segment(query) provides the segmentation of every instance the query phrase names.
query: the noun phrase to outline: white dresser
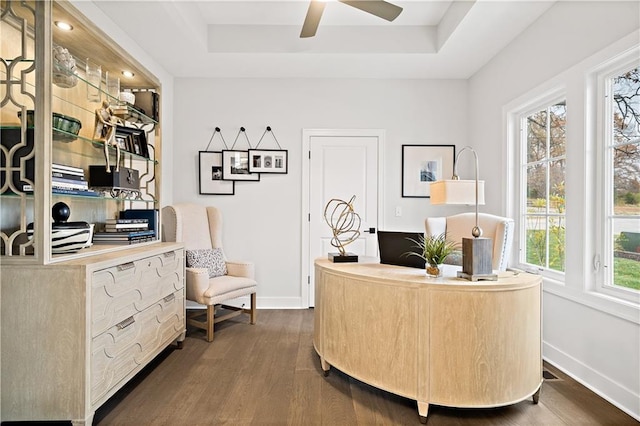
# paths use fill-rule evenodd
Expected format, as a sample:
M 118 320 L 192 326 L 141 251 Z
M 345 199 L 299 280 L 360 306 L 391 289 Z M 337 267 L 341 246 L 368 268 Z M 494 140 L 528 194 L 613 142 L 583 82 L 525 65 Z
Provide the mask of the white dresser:
M 2 265 L 0 270 L 2 329 L 1 341 L 2 421 L 43 420 L 70 420 L 75 424 L 90 424 L 96 409 L 172 342 L 184 340 L 185 328 L 184 249 L 180 243 L 158 243 L 137 248 L 41 266 Z

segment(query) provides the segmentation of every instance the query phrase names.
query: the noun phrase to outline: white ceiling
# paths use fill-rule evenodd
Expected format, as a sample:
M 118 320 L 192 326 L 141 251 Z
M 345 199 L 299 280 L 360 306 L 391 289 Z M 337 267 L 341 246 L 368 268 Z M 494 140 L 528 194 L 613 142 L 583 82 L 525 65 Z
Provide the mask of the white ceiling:
M 404 9 L 395 22 L 389 22 L 339 2 L 327 2 L 316 37 L 300 40 L 299 34 L 309 4 L 308 0 L 199 0 L 162 0 L 148 1 L 94 0 L 95 4 L 168 71 L 178 77 L 291 78 L 469 78 L 550 7 L 555 1 L 494 0 L 432 1 L 390 1 Z

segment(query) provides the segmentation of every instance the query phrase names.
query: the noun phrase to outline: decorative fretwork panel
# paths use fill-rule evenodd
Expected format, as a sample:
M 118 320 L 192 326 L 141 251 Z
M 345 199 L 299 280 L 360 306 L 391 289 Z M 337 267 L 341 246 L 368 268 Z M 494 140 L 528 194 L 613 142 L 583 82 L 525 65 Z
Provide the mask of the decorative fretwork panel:
M 0 230 L 0 254 L 9 256 L 14 255 L 27 255 L 31 250 L 33 242 L 26 238 L 27 224 L 34 220 L 34 175 L 35 153 L 34 134 L 32 126 L 28 126 L 28 112 L 35 110 L 35 47 L 34 34 L 35 12 L 26 2 L 14 1 L 2 1 L 0 5 L 0 34 L 2 34 L 0 45 L 0 142 Z

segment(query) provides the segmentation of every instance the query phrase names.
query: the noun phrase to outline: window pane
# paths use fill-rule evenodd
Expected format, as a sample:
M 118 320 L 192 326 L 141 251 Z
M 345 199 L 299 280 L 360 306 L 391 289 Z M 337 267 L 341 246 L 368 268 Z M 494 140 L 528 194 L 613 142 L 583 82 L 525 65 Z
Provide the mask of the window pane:
M 550 133 L 550 157 L 555 158 L 561 157 L 565 155 L 566 137 L 566 104 L 560 103 L 549 107 Z
M 640 256 L 640 219 L 633 218 L 618 218 L 614 220 L 614 231 L 613 240 L 614 244 L 613 285 L 640 290 Z
M 611 78 L 611 92 L 609 96 L 612 101 L 612 132 L 607 143 L 610 151 L 609 162 L 609 175 L 613 178 L 610 184 L 609 200 L 613 200 L 613 207 L 610 213 L 613 234 L 606 237 L 613 250 L 613 256 L 609 255 L 613 260 L 612 270 L 607 271 L 605 282 L 611 285 L 640 290 L 640 220 L 640 78 L 639 67 Z
M 640 215 L 640 145 L 637 143 L 618 146 L 614 148 L 613 162 L 614 208 L 614 215 Z
M 529 163 L 538 161 L 546 158 L 547 120 L 547 113 L 545 109 L 527 117 L 527 162 Z
M 537 265 L 541 267 L 546 267 L 547 239 L 547 222 L 545 216 L 527 216 L 526 225 L 526 237 L 527 241 L 526 254 L 526 263 Z
M 547 163 L 542 163 L 527 167 L 527 209 L 530 213 L 532 207 L 536 213 L 544 213 L 546 205 L 547 194 L 546 177 Z
M 565 210 L 565 159 L 562 160 L 554 161 L 550 162 L 549 169 L 550 167 L 550 182 L 549 213 L 564 214 Z
M 523 261 L 541 268 L 564 272 L 565 266 L 565 185 L 566 105 L 563 101 L 546 107 L 526 117 L 527 128 L 526 201 L 524 217 L 526 241 L 525 253 Z
M 563 272 L 565 269 L 565 216 L 549 217 L 549 268 L 554 270 Z

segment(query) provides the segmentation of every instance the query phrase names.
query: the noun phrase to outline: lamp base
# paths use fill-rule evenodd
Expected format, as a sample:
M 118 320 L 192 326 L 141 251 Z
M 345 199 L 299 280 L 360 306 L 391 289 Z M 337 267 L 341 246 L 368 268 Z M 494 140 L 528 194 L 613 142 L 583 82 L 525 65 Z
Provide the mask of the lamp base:
M 328 259 L 335 263 L 357 263 L 358 261 L 358 255 L 356 254 L 347 252 L 344 256 L 339 253 L 328 253 Z
M 475 277 L 489 277 L 494 276 L 492 266 L 492 258 L 493 246 L 492 239 L 481 237 L 475 238 L 463 238 L 462 243 L 462 271 L 464 278 L 476 281 Z M 485 279 L 492 279 L 490 278 L 482 278 Z
M 458 272 L 457 273 L 457 277 L 472 281 L 486 280 L 493 281 L 497 281 L 498 279 L 498 275 L 496 274 L 478 274 L 474 275 L 468 274 L 460 271 Z

